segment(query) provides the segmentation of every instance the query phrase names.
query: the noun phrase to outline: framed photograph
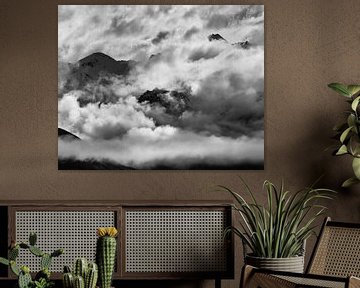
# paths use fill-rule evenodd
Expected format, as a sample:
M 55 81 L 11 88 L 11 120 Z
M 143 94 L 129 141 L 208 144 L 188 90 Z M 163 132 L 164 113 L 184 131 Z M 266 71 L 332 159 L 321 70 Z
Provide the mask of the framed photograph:
M 150 170 L 220 170 L 263 169 L 264 165 L 264 5 L 89 5 L 58 5 L 58 169 L 76 170 L 80 169 L 119 170 L 145 169 Z

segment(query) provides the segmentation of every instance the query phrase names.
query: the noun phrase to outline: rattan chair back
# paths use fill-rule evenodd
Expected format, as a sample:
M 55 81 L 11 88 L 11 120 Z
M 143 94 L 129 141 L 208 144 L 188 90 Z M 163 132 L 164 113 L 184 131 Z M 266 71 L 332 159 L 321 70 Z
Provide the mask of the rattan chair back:
M 360 277 L 360 224 L 343 223 L 339 222 L 334 222 L 327 218 L 324 224 L 319 238 L 310 261 L 307 272 L 312 274 L 334 276 L 353 276 Z

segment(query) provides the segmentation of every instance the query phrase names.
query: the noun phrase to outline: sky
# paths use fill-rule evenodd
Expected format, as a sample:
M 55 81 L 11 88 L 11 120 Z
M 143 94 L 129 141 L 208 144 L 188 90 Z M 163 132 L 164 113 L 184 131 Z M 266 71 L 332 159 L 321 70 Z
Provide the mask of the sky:
M 139 169 L 152 169 L 162 166 L 184 169 L 198 164 L 231 166 L 243 163 L 264 163 L 264 11 L 262 5 L 212 5 L 192 6 L 95 5 L 85 6 L 59 5 L 58 10 L 58 63 L 74 63 L 95 52 L 102 52 L 117 60 L 134 60 L 136 64 L 127 77 L 108 75 L 100 76 L 106 79 L 106 84 L 100 81 L 88 84 L 86 89 L 63 91 L 63 85 L 70 74 L 59 69 L 58 123 L 60 127 L 80 137 L 82 141 L 59 141 L 59 158 L 96 159 L 108 159 L 117 163 Z M 183 92 L 189 94 L 190 104 L 185 110 L 170 93 L 163 95 L 172 106 L 171 111 L 160 105 L 137 101 L 144 92 L 155 89 Z M 208 35 L 219 34 L 227 41 L 208 41 Z M 232 45 L 242 41 L 250 41 L 249 49 L 243 49 L 238 45 Z M 83 105 L 78 99 L 94 99 Z

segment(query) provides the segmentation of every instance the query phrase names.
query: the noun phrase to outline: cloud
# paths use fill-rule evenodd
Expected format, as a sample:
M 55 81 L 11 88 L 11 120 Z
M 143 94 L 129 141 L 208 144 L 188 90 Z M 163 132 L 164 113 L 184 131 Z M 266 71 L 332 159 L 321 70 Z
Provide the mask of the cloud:
M 197 49 L 190 54 L 189 59 L 191 61 L 197 61 L 201 59 L 209 59 L 214 58 L 220 54 L 220 51 L 217 50 L 213 48 L 204 49 L 200 48 L 198 49 Z
M 109 141 L 74 141 L 72 142 L 59 140 L 59 156 L 61 159 L 74 157 L 81 160 L 92 159 L 100 160 L 109 159 L 117 163 L 139 169 L 149 169 L 161 167 L 170 167 L 176 169 L 186 169 L 198 164 L 200 159 L 204 166 L 224 166 L 261 165 L 263 158 L 263 138 L 253 139 L 245 137 L 240 137 L 235 139 L 212 136 L 206 136 L 180 130 L 176 128 L 168 126 L 163 126 L 165 127 L 132 129 L 119 140 L 114 139 Z
M 191 28 L 185 32 L 184 37 L 185 40 L 189 40 L 192 36 L 200 31 L 197 27 L 196 28 L 195 26 Z
M 83 139 L 106 139 L 121 138 L 129 130 L 135 127 L 139 128 L 144 127 L 148 127 L 153 128 L 155 125 L 152 119 L 147 117 L 144 112 L 145 112 L 147 107 L 143 105 L 139 105 L 136 98 L 130 96 L 122 98 L 115 104 L 106 104 L 100 105 L 91 103 L 81 108 L 77 99 L 82 92 L 78 91 L 67 93 L 59 102 L 58 108 L 59 118 L 59 126 L 67 129 L 76 135 Z
M 219 33 L 231 43 L 240 41 L 247 32 L 247 28 L 263 18 L 263 6 L 259 5 L 246 6 L 242 5 L 201 5 L 197 6 L 193 5 L 186 6 L 180 5 L 167 6 L 157 5 L 152 6 L 144 5 L 59 5 L 58 15 L 59 23 L 58 29 L 59 57 L 60 61 L 73 63 L 93 52 L 100 51 L 109 55 L 116 59 L 134 59 L 135 54 L 139 54 L 139 50 L 134 51 L 134 47 L 151 43 L 159 31 L 159 27 L 166 27 L 166 31 L 176 31 L 168 36 L 168 42 L 180 44 L 188 30 L 190 34 L 196 30 L 189 31 L 189 27 L 197 27 L 200 31 L 191 35 L 192 41 L 197 41 L 215 32 Z M 160 52 L 155 50 L 164 48 L 144 46 L 141 51 L 149 56 Z M 212 26 L 212 21 L 219 22 L 224 24 Z M 242 13 L 247 17 L 240 21 Z
M 111 22 L 109 29 L 107 31 L 108 33 L 112 33 L 116 35 L 117 36 L 121 36 L 126 34 L 130 34 L 131 35 L 140 31 L 141 31 L 142 27 L 139 23 L 137 19 L 133 19 L 129 21 L 126 20 L 121 17 L 114 17 Z
M 229 10 L 224 13 L 213 13 L 209 18 L 206 27 L 215 29 L 219 29 L 224 28 L 230 26 L 238 25 L 244 20 L 261 17 L 263 14 L 263 7 L 260 5 L 251 5 L 247 6 L 243 6 L 242 9 L 238 9 L 241 11 Z
M 169 35 L 169 32 L 167 31 L 162 31 L 157 34 L 157 35 L 151 42 L 156 45 L 157 44 L 158 44 L 162 41 L 166 39 Z

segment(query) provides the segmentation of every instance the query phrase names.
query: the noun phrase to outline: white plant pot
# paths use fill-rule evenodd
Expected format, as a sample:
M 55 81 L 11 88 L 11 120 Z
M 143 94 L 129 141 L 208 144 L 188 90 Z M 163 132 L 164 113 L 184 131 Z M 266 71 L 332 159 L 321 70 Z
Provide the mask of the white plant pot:
M 304 256 L 298 256 L 286 258 L 271 258 L 255 257 L 250 255 L 246 255 L 245 259 L 245 263 L 252 266 L 259 268 L 272 270 L 277 271 L 295 272 L 299 273 L 303 273 L 304 271 Z

